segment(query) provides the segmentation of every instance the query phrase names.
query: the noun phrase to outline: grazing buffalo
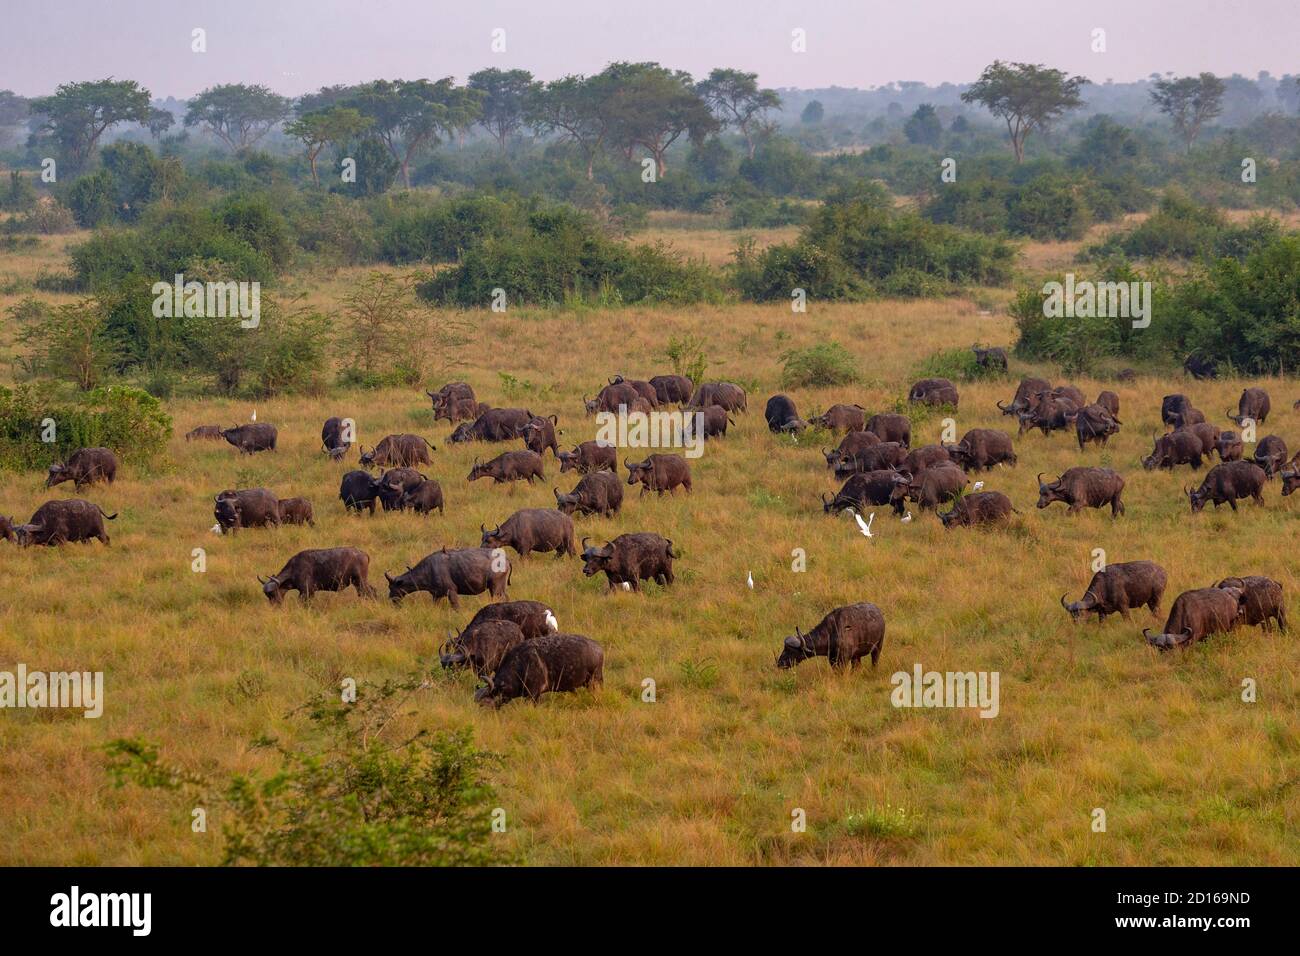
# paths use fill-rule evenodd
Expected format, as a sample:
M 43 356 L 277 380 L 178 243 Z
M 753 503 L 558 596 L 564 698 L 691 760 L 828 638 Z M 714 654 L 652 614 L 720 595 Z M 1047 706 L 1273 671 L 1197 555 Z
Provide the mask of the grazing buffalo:
M 1046 438 L 1054 431 L 1068 429 L 1074 425 L 1081 406 L 1070 396 L 1042 393 L 1028 411 L 1019 413 L 1019 436 L 1037 427 Z
M 405 491 L 400 503 L 400 510 L 411 509 L 418 514 L 427 515 L 436 509 L 441 514 L 445 513 L 443 491 L 438 481 L 431 479 L 423 478 L 416 486 Z
M 617 446 L 605 444 L 595 440 L 588 440 L 577 445 L 572 452 L 559 452 L 557 456 L 561 464 L 560 473 L 575 470 L 580 474 L 586 474 L 600 470 L 617 471 Z
M 1187 396 L 1180 394 L 1166 395 L 1162 400 L 1161 413 L 1162 421 L 1168 426 L 1175 429 L 1186 425 L 1200 423 L 1206 421 L 1204 414 L 1192 406 Z
M 1092 404 L 1079 410 L 1075 418 L 1076 434 L 1080 450 L 1083 451 L 1087 442 L 1096 442 L 1105 447 L 1110 437 L 1120 431 L 1120 424 L 1114 419 L 1106 408 L 1099 404 Z
M 496 671 L 508 652 L 525 641 L 526 637 L 518 625 L 508 620 L 485 620 L 453 636 L 438 649 L 440 664 L 444 669 L 457 668 L 467 668 L 477 676 L 483 677 Z
M 926 469 L 938 464 L 952 462 L 947 448 L 940 444 L 931 444 L 918 447 L 910 450 L 899 467 L 899 471 L 904 471 L 917 476 Z
M 867 424 L 866 431 L 875 435 L 883 442 L 896 442 L 905 447 L 910 446 L 911 430 L 910 420 L 904 415 L 892 413 L 874 414 Z
M 833 405 L 822 414 L 814 417 L 809 420 L 810 425 L 836 432 L 847 432 L 864 431 L 866 423 L 866 412 L 861 405 L 840 403 Z
M 1244 454 L 1244 443 L 1239 433 L 1229 430 L 1221 432 L 1215 444 L 1215 450 L 1222 462 L 1241 460 Z
M 1002 414 L 1018 416 L 1029 411 L 1036 402 L 1036 395 L 1051 391 L 1051 384 L 1045 380 L 1037 378 L 1024 378 L 1019 384 L 1011 402 L 1005 405 L 1000 402 L 996 403 Z
M 1064 594 L 1059 598 L 1062 605 L 1076 622 L 1089 613 L 1095 613 L 1099 624 L 1110 614 L 1118 613 L 1127 621 L 1130 617 L 1130 610 L 1146 605 L 1153 615 L 1157 615 L 1167 583 L 1167 575 L 1163 568 L 1151 561 L 1134 561 L 1111 564 L 1095 573 L 1082 598 L 1077 602 L 1066 603 Z
M 1229 577 L 1217 583 L 1216 588 L 1233 588 L 1241 591 L 1240 608 L 1240 623 L 1250 626 L 1262 626 L 1265 631 L 1271 631 L 1274 620 L 1282 633 L 1287 632 L 1285 602 L 1281 583 L 1267 577 L 1254 575 L 1241 577 Z
M 1183 432 L 1195 435 L 1201 443 L 1202 456 L 1208 458 L 1215 452 L 1220 432 L 1216 426 L 1207 422 L 1199 422 L 1178 427 L 1174 432 Z
M 322 428 L 321 439 L 323 448 L 332 460 L 340 460 L 346 453 L 352 443 L 350 438 L 354 430 L 349 426 L 350 420 L 335 416 L 326 420 Z
M 1120 411 L 1120 401 L 1118 396 L 1115 392 L 1107 390 L 1102 390 L 1099 394 L 1095 404 L 1099 405 L 1106 409 L 1107 411 L 1116 422 L 1122 424 L 1118 418 Z
M 981 348 L 973 345 L 970 349 L 974 354 L 977 367 L 984 369 L 1006 372 L 1008 368 L 1008 359 L 1005 350 L 1000 347 Z
M 674 404 L 683 404 L 688 403 L 695 387 L 690 378 L 680 375 L 661 375 L 652 377 L 649 381 L 655 390 L 660 405 Z
M 1213 360 L 1201 353 L 1192 353 L 1186 357 L 1183 366 L 1185 371 L 1196 380 L 1217 378 L 1217 366 Z
M 557 415 L 538 417 L 531 420 L 523 426 L 522 433 L 525 445 L 528 449 L 541 455 L 549 448 L 557 458 L 560 454 L 556 432 L 558 421 Z
M 111 541 L 105 530 L 104 519 L 113 520 L 118 514 L 108 514 L 96 504 L 82 499 L 72 498 L 46 502 L 39 507 L 28 523 L 13 528 L 18 544 L 24 547 L 34 545 L 54 546 L 69 543 L 97 539 L 107 546 Z
M 730 412 L 744 412 L 747 408 L 747 396 L 745 390 L 739 385 L 729 382 L 714 382 L 700 384 L 692 394 L 687 407 L 701 408 L 711 405 L 718 405 Z
M 1017 460 L 1011 436 L 999 430 L 981 428 L 969 429 L 958 444 L 945 446 L 951 459 L 965 470 L 989 470 L 998 464 L 1016 465 Z
M 471 422 L 463 422 L 456 427 L 449 439 L 453 443 L 478 441 L 491 442 L 513 441 L 521 436 L 523 428 L 536 417 L 528 409 L 510 408 L 494 408 L 486 410 Z
M 1239 399 L 1238 413 L 1234 415 L 1231 411 L 1226 412 L 1227 417 L 1232 420 L 1240 427 L 1244 427 L 1248 419 L 1258 424 L 1263 424 L 1271 410 L 1271 402 L 1267 391 L 1259 387 L 1249 387 L 1244 389 Z
M 1175 599 L 1163 631 L 1153 635 L 1148 627 L 1143 629 L 1143 634 L 1149 644 L 1162 650 L 1189 645 L 1212 635 L 1231 631 L 1238 622 L 1242 592 L 1235 588 L 1203 588 L 1184 592 Z
M 110 449 L 101 447 L 79 448 L 69 456 L 65 462 L 50 465 L 45 485 L 47 489 L 63 482 L 72 481 L 76 490 L 80 490 L 85 485 L 102 481 L 110 484 L 114 482 L 118 464 L 116 456 Z
M 908 402 L 937 406 L 957 406 L 959 402 L 958 391 L 950 380 L 943 378 L 928 378 L 917 381 L 909 391 Z
M 339 548 L 303 550 L 290 559 L 278 573 L 266 579 L 258 578 L 269 601 L 274 605 L 281 605 L 286 591 L 297 590 L 302 602 L 307 603 L 317 591 L 337 592 L 353 586 L 360 597 L 376 598 L 376 590 L 368 583 L 369 557 L 365 552 L 352 546 Z
M 511 547 L 524 559 L 532 552 L 554 552 L 557 557 L 576 555 L 573 520 L 570 516 L 557 510 L 547 509 L 521 509 L 512 514 L 506 521 L 490 531 L 481 525 L 481 548 L 500 548 Z
M 734 425 L 726 410 L 716 405 L 709 405 L 694 414 L 702 417 L 703 427 L 702 432 L 705 439 L 716 437 L 725 437 L 728 425 Z M 692 428 L 698 428 L 697 424 L 688 422 L 687 425 Z
M 643 486 L 640 495 L 644 496 L 647 492 L 654 491 L 661 497 L 666 491 L 675 496 L 676 489 L 680 486 L 688 493 L 692 493 L 692 482 L 689 464 L 685 458 L 679 455 L 663 454 L 654 454 L 639 462 L 630 462 L 625 459 L 624 465 L 629 470 L 628 485 L 634 485 L 639 483 Z
M 838 447 L 829 451 L 823 448 L 822 452 L 827 462 L 827 467 L 839 473 L 841 462 L 849 462 L 848 468 L 850 472 L 857 469 L 852 463 L 860 452 L 872 446 L 882 444 L 881 439 L 875 433 L 868 431 L 859 431 L 846 434 Z M 905 457 L 906 447 L 895 442 L 903 452 Z
M 606 575 L 609 592 L 621 585 L 630 590 L 641 591 L 641 580 L 653 580 L 665 587 L 673 583 L 672 561 L 676 556 L 672 549 L 672 541 L 650 531 L 620 535 L 600 548 L 589 547 L 585 537 L 583 543 L 584 576 L 590 577 L 602 572 Z
M 543 468 L 543 460 L 540 454 L 527 450 L 505 452 L 485 463 L 481 463 L 476 456 L 471 470 L 467 477 L 467 481 L 474 481 L 482 477 L 491 477 L 494 484 L 526 479 L 531 485 L 535 478 L 545 479 Z
M 1203 510 L 1206 501 L 1212 502 L 1216 510 L 1223 503 L 1229 504 L 1233 511 L 1237 510 L 1236 501 L 1252 497 L 1260 506 L 1264 504 L 1262 491 L 1268 478 L 1263 469 L 1253 462 L 1243 461 L 1234 461 L 1217 465 L 1211 469 L 1199 488 L 1192 490 L 1184 488 L 1194 513 Z
M 883 506 L 891 503 L 895 486 L 895 481 L 901 477 L 899 473 L 891 469 L 884 469 L 852 474 L 833 498 L 828 498 L 824 492 L 821 497 L 825 514 L 838 513 L 846 509 L 860 511 L 867 505 Z
M 473 420 L 487 410 L 487 406 L 478 402 L 471 386 L 463 382 L 454 382 L 442 386 L 437 393 L 425 391 L 431 399 L 435 422 L 442 419 L 454 423 L 465 420 Z
M 519 600 L 492 603 L 485 605 L 478 610 L 467 626 L 466 631 L 485 621 L 494 620 L 505 620 L 514 623 L 521 629 L 528 640 L 558 631 L 558 622 L 551 608 L 541 602 L 528 600 Z
M 429 451 L 436 450 L 435 446 L 422 437 L 414 434 L 395 434 L 387 436 L 368 452 L 361 448 L 360 464 L 367 468 L 378 466 L 385 467 L 413 467 L 417 465 L 432 465 Z
M 1196 434 L 1185 429 L 1179 429 L 1162 436 L 1153 436 L 1153 449 L 1150 455 L 1142 459 L 1143 468 L 1149 471 L 1157 468 L 1170 469 L 1182 464 L 1189 464 L 1195 471 L 1202 467 L 1203 448 L 1201 440 Z
M 252 454 L 263 451 L 275 451 L 278 437 L 278 432 L 275 426 L 268 423 L 249 423 L 221 430 L 221 436 L 228 442 L 239 449 L 241 454 Z
M 948 512 L 937 512 L 945 528 L 956 526 L 972 526 L 1007 521 L 1015 511 L 1010 500 L 1005 494 L 995 491 L 981 491 L 961 496 Z
M 808 427 L 809 423 L 799 418 L 795 403 L 787 396 L 783 394 L 771 396 L 766 404 L 764 414 L 770 431 L 774 433 L 787 432 L 798 432 Z
M 511 700 L 525 697 L 535 704 L 545 693 L 574 692 L 582 688 L 596 689 L 603 684 L 604 650 L 598 643 L 582 635 L 556 633 L 526 641 L 508 652 L 495 673 L 486 679 L 487 683 L 475 693 L 475 700 L 484 706 L 499 707 Z
M 1076 406 L 1081 408 L 1088 404 L 1083 392 L 1075 386 L 1067 384 L 1053 388 L 1048 394 L 1050 398 L 1066 398 L 1073 402 Z
M 914 477 L 909 473 L 900 473 L 895 476 L 891 500 L 896 514 L 903 515 L 906 501 L 916 502 L 921 510 L 937 510 L 938 505 L 951 500 L 958 496 L 969 482 L 968 476 L 955 463 L 944 461 L 927 468 Z
M 379 483 L 365 470 L 353 470 L 346 473 L 341 480 L 339 496 L 345 506 L 345 510 L 359 512 L 364 508 L 368 508 L 372 516 L 375 512 L 375 504 L 379 496 Z
M 282 523 L 277 496 L 265 487 L 239 490 L 226 490 L 216 495 L 214 503 L 214 515 L 223 535 L 236 533 L 240 528 L 263 527 L 278 527 Z
M 195 428 L 186 433 L 185 438 L 186 442 L 197 440 L 220 440 L 223 438 L 221 425 L 203 425 Z
M 404 499 L 407 493 L 419 487 L 428 478 L 414 468 L 406 467 L 396 467 L 384 471 L 376 481 L 378 496 L 384 511 L 399 511 L 404 509 Z
M 1074 514 L 1086 507 L 1101 508 L 1110 504 L 1113 518 L 1125 513 L 1121 497 L 1125 483 L 1123 477 L 1112 469 L 1091 467 L 1077 467 L 1066 470 L 1055 482 L 1045 483 L 1039 474 L 1039 486 L 1040 496 L 1036 507 L 1043 509 L 1058 501 L 1068 504 L 1067 513 Z
M 593 415 L 600 412 L 617 413 L 620 406 L 624 406 L 630 411 L 640 402 L 645 401 L 640 393 L 628 382 L 610 383 L 602 388 L 593 399 L 584 398 L 584 408 L 587 415 Z
M 451 399 L 463 399 L 474 400 L 476 396 L 472 386 L 464 382 L 452 382 L 444 385 L 435 393 L 426 390 L 426 394 L 431 400 L 435 409 Z
M 650 381 L 626 379 L 619 373 L 609 380 L 610 385 L 628 384 L 635 390 L 639 397 L 645 400 L 651 409 L 656 409 L 659 405 L 658 392 Z
M 611 518 L 620 511 L 624 495 L 623 484 L 614 473 L 603 471 L 587 473 L 580 480 L 571 493 L 563 494 L 553 488 L 558 510 L 568 515 L 579 514 L 585 515 L 598 514 Z
M 384 572 L 389 585 L 389 598 L 397 604 L 407 595 L 419 591 L 429 592 L 434 603 L 445 596 L 452 608 L 459 608 L 459 597 L 489 592 L 493 599 L 505 598 L 511 575 L 511 564 L 502 549 L 474 548 L 444 549 L 430 554 L 398 576 Z
M 314 513 L 312 505 L 308 499 L 300 497 L 278 500 L 278 507 L 281 524 L 306 525 L 314 527 Z
M 1268 435 L 1257 443 L 1253 461 L 1264 470 L 1267 478 L 1271 479 L 1282 467 L 1287 460 L 1288 451 L 1284 440 L 1275 435 Z
M 805 634 L 797 627 L 794 635 L 786 638 L 776 662 L 778 668 L 787 669 L 813 657 L 826 656 L 833 668 L 855 668 L 862 657 L 870 656 L 872 667 L 876 666 L 882 649 L 885 633 L 885 622 L 882 611 L 872 603 L 862 602 L 836 608 L 827 614 L 812 630 Z
M 907 458 L 908 448 L 896 442 L 881 442 L 864 448 L 851 456 L 842 456 L 834 467 L 836 476 L 841 478 L 856 472 L 863 472 L 902 467 Z

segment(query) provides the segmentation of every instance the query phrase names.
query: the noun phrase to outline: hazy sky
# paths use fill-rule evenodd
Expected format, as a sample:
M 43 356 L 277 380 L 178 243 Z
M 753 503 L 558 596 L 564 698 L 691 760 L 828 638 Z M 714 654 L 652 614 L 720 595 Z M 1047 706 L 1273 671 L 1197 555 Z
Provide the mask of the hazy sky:
M 376 78 L 465 76 L 485 66 L 529 69 L 542 78 L 598 70 L 610 60 L 653 60 L 700 75 L 721 64 L 759 72 L 762 83 L 772 87 L 873 86 L 895 80 L 970 82 L 994 58 L 1039 62 L 1085 75 L 1094 81 L 1139 79 L 1153 72 L 1300 73 L 1300 0 L 730 0 L 40 0 L 7 2 L 0 33 L 0 86 L 27 96 L 46 93 L 62 82 L 112 76 L 139 80 L 157 96 L 189 96 L 215 83 L 260 82 L 290 96 L 328 85 Z M 206 29 L 207 53 L 191 53 L 191 29 Z M 806 30 L 807 53 L 791 52 L 791 30 Z M 1106 30 L 1106 53 L 1091 51 L 1093 28 Z M 493 29 L 505 29 L 506 53 L 491 52 Z

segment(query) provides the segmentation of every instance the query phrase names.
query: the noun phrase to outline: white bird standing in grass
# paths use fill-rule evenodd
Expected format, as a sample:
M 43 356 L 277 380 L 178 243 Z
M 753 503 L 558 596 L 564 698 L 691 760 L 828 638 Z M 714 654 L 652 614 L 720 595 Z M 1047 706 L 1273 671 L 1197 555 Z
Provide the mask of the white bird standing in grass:
M 251 415 L 251 421 L 256 422 L 257 416 L 256 409 L 254 408 Z
M 904 523 L 910 522 L 912 519 L 912 514 L 909 510 L 900 520 Z
M 222 530 L 221 525 L 217 522 L 210 530 L 214 533 L 221 534 Z
M 754 589 L 754 581 L 752 576 L 752 572 L 747 572 L 747 584 L 749 589 L 752 590 Z
M 977 481 L 973 487 L 973 491 L 977 492 L 981 490 L 984 486 L 984 481 Z
M 874 512 L 871 513 L 865 522 L 860 515 L 855 512 L 854 516 L 859 527 L 863 535 L 869 538 L 873 537 L 871 530 L 871 525 L 874 520 Z

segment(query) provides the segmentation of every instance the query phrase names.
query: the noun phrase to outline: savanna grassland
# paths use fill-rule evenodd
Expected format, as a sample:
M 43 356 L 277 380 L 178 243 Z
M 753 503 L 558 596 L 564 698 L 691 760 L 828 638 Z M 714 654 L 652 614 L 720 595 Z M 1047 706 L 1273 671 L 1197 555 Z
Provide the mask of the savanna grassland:
M 1221 427 L 1244 383 L 1143 377 L 1129 383 L 1076 378 L 1089 397 L 1108 387 L 1120 394 L 1123 430 L 1108 446 L 1080 453 L 1072 437 L 1018 439 L 1019 465 L 978 476 L 1023 512 L 1004 530 L 944 530 L 930 513 L 904 524 L 878 508 L 869 541 L 849 516 L 824 517 L 818 495 L 837 488 L 817 449 L 827 436 L 780 439 L 767 432 L 761 407 L 780 388 L 781 352 L 832 339 L 850 351 L 863 377 L 855 386 L 789 392 L 806 418 L 838 400 L 886 411 L 905 395 L 916 363 L 942 348 L 1014 340 L 1009 318 L 958 298 L 811 306 L 803 316 L 780 304 L 463 314 L 476 331 L 451 377 L 470 381 L 482 401 L 558 414 L 565 448 L 595 434 L 580 402 L 616 371 L 641 377 L 672 370 L 662 352 L 670 337 L 694 332 L 708 340 L 709 376 L 751 384 L 748 412 L 694 464 L 694 494 L 629 499 L 616 519 L 579 518 L 579 533 L 600 542 L 627 531 L 659 531 L 681 552 L 674 586 L 607 595 L 603 579 L 584 579 L 578 559 L 515 558 L 510 597 L 547 601 L 565 630 L 590 635 L 606 647 L 605 688 L 487 711 L 473 704 L 473 678 L 439 671 L 403 722 L 406 729 L 471 727 L 477 742 L 504 758 L 493 776 L 510 851 L 531 864 L 1300 864 L 1300 658 L 1295 637 L 1246 628 L 1164 656 L 1145 646 L 1139 629 L 1164 623 L 1147 615 L 1074 626 L 1057 601 L 1083 593 L 1096 547 L 1111 561 L 1154 559 L 1169 571 L 1167 599 L 1230 574 L 1268 574 L 1295 595 L 1300 565 L 1290 551 L 1300 505 L 1269 484 L 1265 505 L 1191 515 L 1181 489 L 1190 473 L 1143 472 L 1163 394 L 1182 390 Z M 279 451 L 242 459 L 229 445 L 180 438 L 198 424 L 248 421 L 254 405 L 217 398 L 168 401 L 176 430 L 165 458 L 147 471 L 127 465 L 114 485 L 86 492 L 113 513 L 112 544 L 0 550 L 0 661 L 36 669 L 104 671 L 106 704 L 98 721 L 55 710 L 8 711 L 0 726 L 0 864 L 206 864 L 220 859 L 220 818 L 192 833 L 189 803 L 173 794 L 112 787 L 102 746 L 118 736 L 155 740 L 169 761 L 215 777 L 274 771 L 274 758 L 249 744 L 263 733 L 292 738 L 305 728 L 290 712 L 312 694 L 409 672 L 486 600 L 466 598 L 459 613 L 417 594 L 399 606 L 337 593 L 271 608 L 256 583 L 301 548 L 355 545 L 370 553 L 372 583 L 442 546 L 478 544 L 480 524 L 553 503 L 551 488 L 575 484 L 548 456 L 546 483 L 505 486 L 465 482 L 473 458 L 497 446 L 449 446 L 421 390 L 352 391 L 256 403 L 257 419 L 280 427 Z M 346 516 L 337 496 L 339 476 L 356 462 L 330 463 L 319 449 L 320 424 L 331 415 L 353 416 L 365 445 L 391 432 L 417 431 L 439 446 L 429 473 L 444 485 L 447 515 Z M 880 667 L 836 675 L 821 658 L 784 672 L 772 663 L 785 636 L 856 600 L 877 603 L 888 620 Z M 974 710 L 900 710 L 890 705 L 891 673 L 923 669 L 1000 672 L 1000 715 L 982 720 Z M 222 488 L 260 486 L 313 500 L 317 526 L 213 535 L 212 496 Z M 1074 464 L 1108 464 L 1125 474 L 1127 516 L 1035 509 L 1037 472 L 1054 475 Z M 956 428 L 1009 427 L 995 406 L 1025 373 L 1061 374 L 1013 360 L 1009 379 L 962 385 Z M 5 474 L 0 510 L 23 521 L 48 496 L 40 474 Z M 1295 383 L 1256 379 L 1272 393 L 1274 412 L 1265 429 L 1300 447 Z M 362 272 L 345 270 L 299 282 L 313 304 L 329 305 Z M 940 414 L 914 414 L 913 445 L 939 439 Z M 10 255 L 0 271 L 20 279 L 39 263 Z M 791 833 L 792 809 L 807 811 L 807 832 Z M 1258 681 L 1258 702 L 1241 701 L 1243 679 Z M 206 549 L 207 571 L 191 571 L 192 548 Z M 1106 810 L 1106 833 L 1091 830 L 1093 808 Z M 794 549 L 806 551 L 807 571 L 791 571 Z M 644 679 L 656 681 L 657 701 L 642 702 Z

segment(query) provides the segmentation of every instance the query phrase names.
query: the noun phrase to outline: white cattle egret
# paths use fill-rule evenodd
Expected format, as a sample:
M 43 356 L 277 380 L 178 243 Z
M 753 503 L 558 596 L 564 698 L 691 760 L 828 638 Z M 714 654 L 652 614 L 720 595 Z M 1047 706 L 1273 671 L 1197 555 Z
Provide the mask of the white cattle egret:
M 874 513 L 873 511 L 865 522 L 860 515 L 855 513 L 855 519 L 863 535 L 869 538 L 874 537 L 870 529 L 874 518 Z
M 747 584 L 751 591 L 754 587 L 754 581 L 752 576 L 752 572 L 747 572 Z

